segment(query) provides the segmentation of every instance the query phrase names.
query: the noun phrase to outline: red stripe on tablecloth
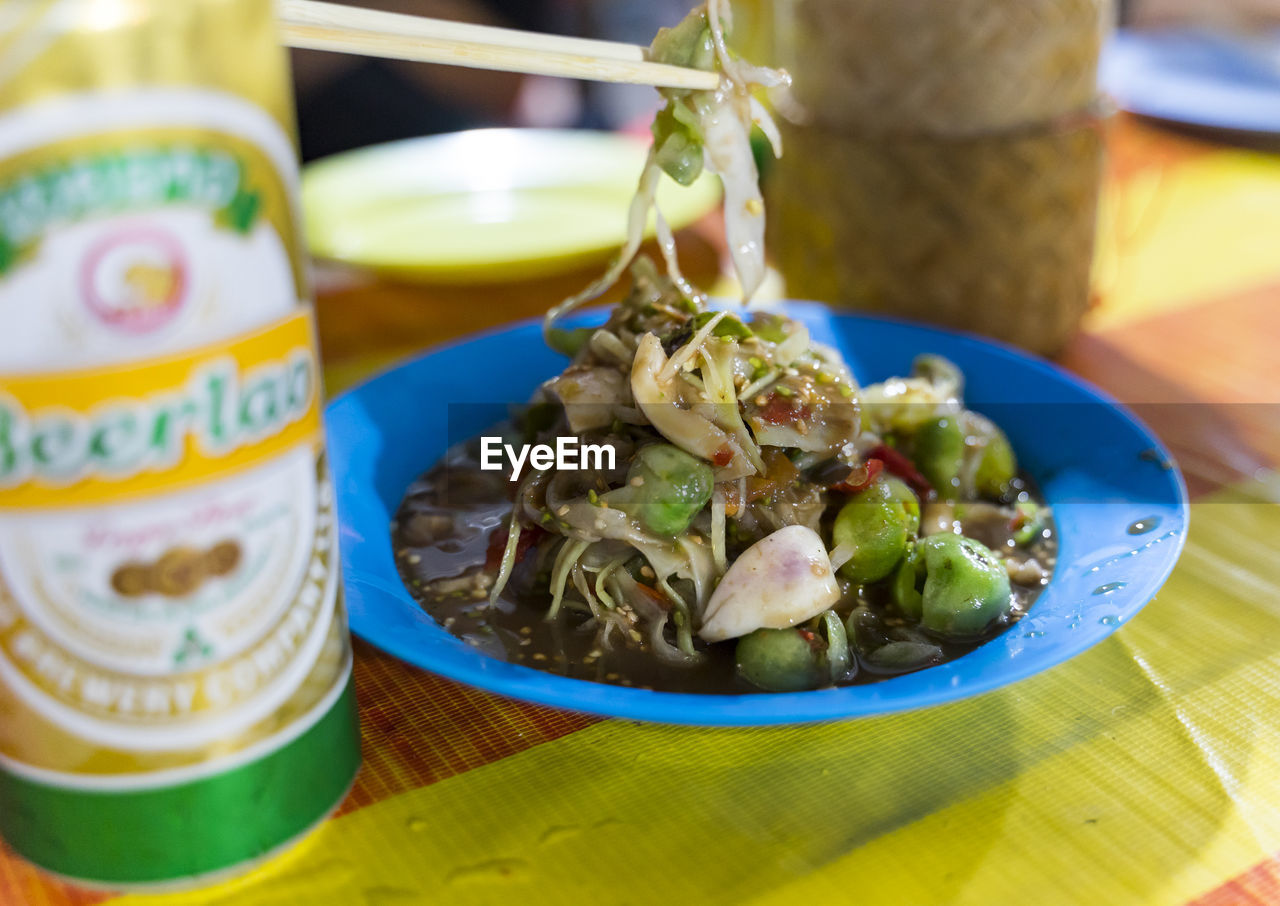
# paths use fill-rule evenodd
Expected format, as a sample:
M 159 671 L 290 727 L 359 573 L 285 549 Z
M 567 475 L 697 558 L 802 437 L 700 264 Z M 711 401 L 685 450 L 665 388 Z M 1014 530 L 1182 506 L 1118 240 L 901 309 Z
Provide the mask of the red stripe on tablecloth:
M 91 906 L 108 899 L 113 895 L 82 890 L 46 877 L 16 855 L 0 841 L 0 905 L 5 906 Z
M 1273 906 L 1280 901 L 1280 860 L 1272 858 L 1259 863 L 1245 872 L 1189 903 L 1188 906 Z
M 1108 123 L 1107 136 L 1107 181 L 1125 181 L 1139 174 L 1167 168 L 1223 149 L 1223 145 L 1211 143 L 1192 136 L 1180 134 L 1152 124 L 1132 115 L 1121 113 Z
M 352 791 L 340 808 L 339 815 L 490 763 L 566 735 L 597 722 L 593 717 L 519 703 L 467 687 L 409 666 L 361 642 L 356 642 L 356 678 L 363 745 L 364 763 Z
M 1274 398 L 1274 388 L 1280 385 L 1280 361 L 1272 338 L 1280 336 L 1280 281 L 1196 305 L 1077 337 L 1060 356 L 1060 363 L 1129 403 L 1169 446 L 1182 468 L 1193 498 L 1252 478 L 1260 468 L 1280 468 L 1280 401 Z M 1195 360 L 1169 355 L 1169 349 L 1195 349 Z
M 356 640 L 356 682 L 359 705 L 364 762 L 353 788 L 336 813 L 344 814 L 411 789 L 421 787 L 561 737 L 596 722 L 596 718 L 516 702 L 475 690 L 404 664 Z M 111 896 L 81 890 L 43 876 L 5 847 L 0 852 L 0 906 L 92 906 Z

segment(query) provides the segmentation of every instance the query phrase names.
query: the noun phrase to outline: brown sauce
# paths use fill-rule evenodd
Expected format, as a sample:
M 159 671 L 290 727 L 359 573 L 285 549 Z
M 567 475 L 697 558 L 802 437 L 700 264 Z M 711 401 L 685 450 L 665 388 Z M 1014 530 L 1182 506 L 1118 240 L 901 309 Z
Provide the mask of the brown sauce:
M 473 450 L 462 444 L 410 486 L 392 524 L 392 540 L 400 575 L 410 593 L 443 628 L 491 657 L 572 678 L 673 692 L 732 694 L 763 692 L 736 674 L 734 640 L 714 645 L 695 643 L 706 652 L 701 664 L 674 666 L 656 658 L 645 643 L 629 638 L 602 651 L 588 615 L 565 608 L 552 620 L 545 619 L 551 598 L 544 584 L 533 581 L 539 562 L 536 549 L 516 567 L 509 585 L 491 607 L 484 565 L 494 533 L 504 530 L 512 507 L 504 473 L 480 470 Z M 942 651 L 941 660 L 905 670 L 879 670 L 854 648 L 859 670 L 845 685 L 870 683 L 958 658 L 1006 630 L 1026 612 L 1042 590 L 1044 582 L 1021 583 L 1015 578 L 1011 583 L 1016 603 L 1015 610 L 980 638 L 961 642 L 928 638 Z M 861 605 L 866 612 L 861 619 L 866 635 L 889 640 L 914 640 L 921 635 L 893 609 L 885 582 L 849 591 L 836 609 L 842 618 Z M 1011 542 L 1011 532 L 1002 520 L 989 519 L 965 524 L 965 533 L 998 552 Z M 1056 554 L 1056 535 L 1051 524 L 1028 552 L 1051 573 Z M 1024 493 L 1037 498 L 1024 478 Z

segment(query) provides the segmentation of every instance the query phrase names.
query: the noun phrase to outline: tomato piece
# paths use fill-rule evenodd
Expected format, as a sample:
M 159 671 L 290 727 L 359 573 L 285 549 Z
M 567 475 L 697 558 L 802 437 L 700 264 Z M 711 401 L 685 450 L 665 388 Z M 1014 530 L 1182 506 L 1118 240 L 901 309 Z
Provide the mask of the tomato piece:
M 500 568 L 505 550 L 509 537 L 509 527 L 504 526 L 497 529 L 491 534 L 486 552 L 485 565 L 485 570 L 489 572 L 497 572 Z M 515 558 L 517 563 L 522 561 L 529 551 L 538 544 L 542 537 L 548 534 L 542 527 L 523 527 L 517 545 Z
M 635 585 L 639 591 L 652 600 L 664 611 L 670 611 L 672 608 L 672 603 L 662 592 L 655 588 L 638 581 Z
M 916 468 L 909 458 L 895 448 L 882 444 L 870 451 L 869 456 L 881 460 L 886 471 L 904 481 L 917 495 L 922 500 L 929 499 L 933 493 L 932 485 Z
M 763 407 L 759 410 L 758 417 L 764 422 L 775 425 L 787 425 L 803 419 L 807 421 L 811 418 L 811 408 L 806 404 L 800 404 L 794 400 L 783 396 L 775 392 L 768 399 Z
M 870 458 L 851 470 L 848 476 L 840 482 L 831 486 L 831 490 L 850 494 L 859 492 L 868 488 L 884 470 L 884 462 L 877 458 Z

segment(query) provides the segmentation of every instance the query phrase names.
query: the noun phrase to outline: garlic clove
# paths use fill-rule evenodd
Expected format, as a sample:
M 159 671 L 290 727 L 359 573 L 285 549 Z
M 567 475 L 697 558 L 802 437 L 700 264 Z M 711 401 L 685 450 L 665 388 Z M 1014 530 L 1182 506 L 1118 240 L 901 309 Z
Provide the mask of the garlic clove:
M 839 599 L 840 593 L 827 552 L 820 536 L 807 526 L 793 525 L 774 532 L 751 546 L 731 565 L 712 594 L 707 606 L 699 636 L 711 642 L 740 637 L 760 628 L 786 628 L 805 621 L 832 607 Z

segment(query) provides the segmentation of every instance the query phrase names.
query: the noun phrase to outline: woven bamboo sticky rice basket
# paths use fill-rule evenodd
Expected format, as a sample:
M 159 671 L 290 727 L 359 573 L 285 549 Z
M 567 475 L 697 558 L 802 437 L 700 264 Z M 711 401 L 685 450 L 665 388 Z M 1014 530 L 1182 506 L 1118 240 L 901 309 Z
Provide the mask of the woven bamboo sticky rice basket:
M 980 332 L 1049 355 L 1061 349 L 1087 307 L 1102 146 L 1101 128 L 1095 121 L 960 139 L 929 136 L 867 137 L 810 126 L 788 126 L 784 131 L 786 153 L 768 180 L 769 244 L 785 275 L 788 294 Z
M 806 121 L 868 133 L 970 135 L 1052 121 L 1086 107 L 1094 100 L 1096 67 L 1102 39 L 1112 20 L 1112 0 L 772 0 L 774 56 L 794 76 L 793 92 Z

